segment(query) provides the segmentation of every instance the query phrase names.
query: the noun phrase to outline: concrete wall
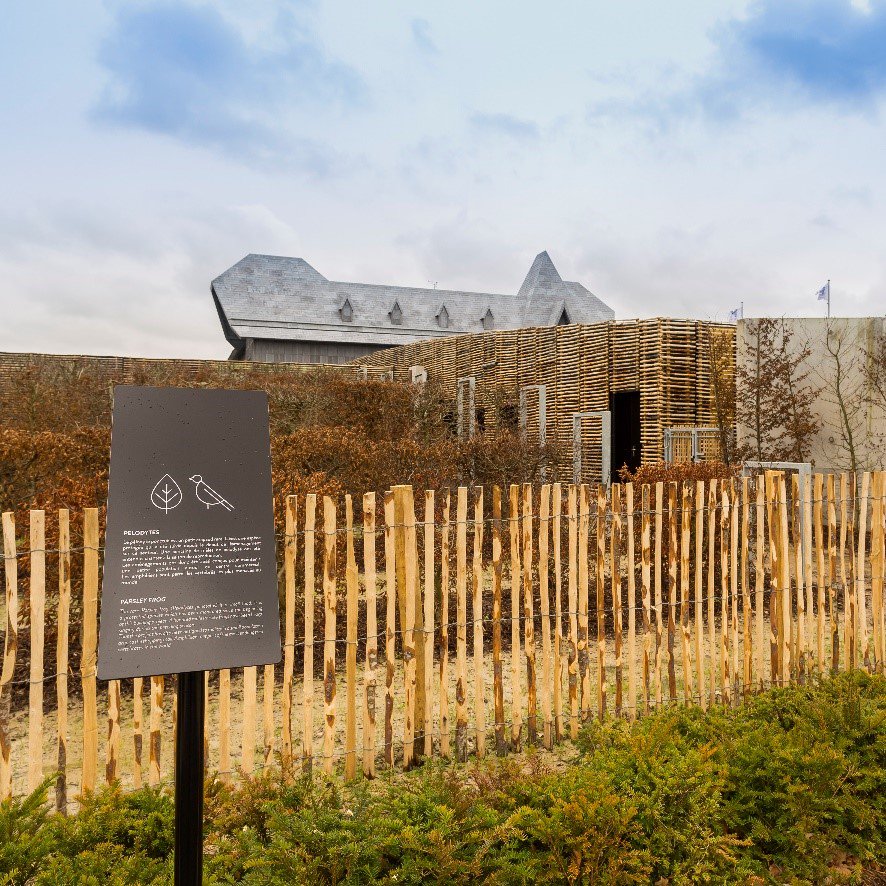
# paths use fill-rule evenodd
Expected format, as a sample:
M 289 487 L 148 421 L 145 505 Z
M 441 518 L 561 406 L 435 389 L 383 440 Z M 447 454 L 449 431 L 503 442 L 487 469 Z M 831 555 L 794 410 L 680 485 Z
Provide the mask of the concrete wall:
M 791 348 L 797 354 L 807 345 L 811 353 L 805 364 L 810 373 L 807 383 L 819 392 L 812 409 L 822 421 L 822 429 L 813 442 L 810 457 L 817 471 L 843 471 L 851 468 L 847 425 L 851 434 L 859 470 L 886 469 L 886 412 L 877 404 L 872 402 L 866 382 L 867 361 L 886 332 L 886 319 L 869 318 L 784 318 L 783 322 L 792 333 Z M 754 352 L 750 330 L 754 321 L 750 318 L 738 322 L 736 363 L 740 366 L 746 364 Z M 739 447 L 747 438 L 746 429 L 738 426 Z M 837 360 L 842 368 L 842 379 L 838 387 Z M 845 409 L 840 406 L 841 394 Z

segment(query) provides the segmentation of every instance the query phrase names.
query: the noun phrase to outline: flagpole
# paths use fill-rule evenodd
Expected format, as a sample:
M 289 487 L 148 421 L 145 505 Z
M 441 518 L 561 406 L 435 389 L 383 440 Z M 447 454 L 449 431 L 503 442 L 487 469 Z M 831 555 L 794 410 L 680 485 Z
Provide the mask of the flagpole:
M 828 319 L 830 319 L 831 313 L 831 299 L 830 280 L 828 277 L 827 286 L 827 313 Z

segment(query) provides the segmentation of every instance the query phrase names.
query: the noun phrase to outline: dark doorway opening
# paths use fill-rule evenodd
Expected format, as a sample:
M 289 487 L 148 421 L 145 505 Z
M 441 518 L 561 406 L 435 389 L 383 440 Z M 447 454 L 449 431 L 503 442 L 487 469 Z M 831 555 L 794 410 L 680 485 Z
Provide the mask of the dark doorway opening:
M 634 471 L 640 466 L 642 453 L 641 446 L 640 391 L 611 392 L 610 398 L 611 420 L 611 448 L 612 482 L 620 482 L 619 471 L 623 466 L 627 466 L 629 470 Z

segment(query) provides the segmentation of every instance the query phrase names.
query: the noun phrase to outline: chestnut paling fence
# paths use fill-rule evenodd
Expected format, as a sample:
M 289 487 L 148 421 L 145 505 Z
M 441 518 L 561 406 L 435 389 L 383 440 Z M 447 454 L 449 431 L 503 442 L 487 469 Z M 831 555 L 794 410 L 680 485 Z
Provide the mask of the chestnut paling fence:
M 665 704 L 737 704 L 747 693 L 857 667 L 883 672 L 886 655 L 883 606 L 886 473 L 794 476 L 775 471 L 739 480 L 598 487 L 553 484 L 427 491 L 418 502 L 410 486 L 339 500 L 311 495 L 288 498 L 279 549 L 283 663 L 207 674 L 207 766 L 225 779 L 276 764 L 370 777 L 385 767 L 410 767 L 431 754 L 461 760 L 574 738 L 589 718 L 636 717 Z M 98 509 L 82 512 L 82 544 L 72 545 L 70 514 L 59 510 L 56 547 L 46 547 L 46 513 L 31 510 L 26 533 L 9 512 L 2 515 L 6 597 L 6 633 L 0 689 L 0 798 L 33 789 L 55 771 L 55 805 L 64 811 L 71 796 L 95 789 L 101 780 L 135 787 L 171 779 L 176 680 L 162 677 L 97 683 L 95 668 L 101 552 Z M 55 650 L 45 649 L 46 624 L 54 628 Z M 78 615 L 74 643 L 70 643 L 72 598 Z M 47 563 L 56 588 L 47 599 Z

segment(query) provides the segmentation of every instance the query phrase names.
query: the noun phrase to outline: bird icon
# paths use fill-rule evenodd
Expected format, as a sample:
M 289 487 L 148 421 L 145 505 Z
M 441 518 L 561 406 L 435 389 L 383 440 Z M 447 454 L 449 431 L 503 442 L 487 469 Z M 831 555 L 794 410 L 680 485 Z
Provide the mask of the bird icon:
M 189 478 L 195 485 L 195 494 L 199 501 L 206 505 L 207 509 L 216 505 L 220 505 L 230 512 L 234 509 L 232 505 L 207 484 L 206 484 L 201 475 L 195 474 Z

